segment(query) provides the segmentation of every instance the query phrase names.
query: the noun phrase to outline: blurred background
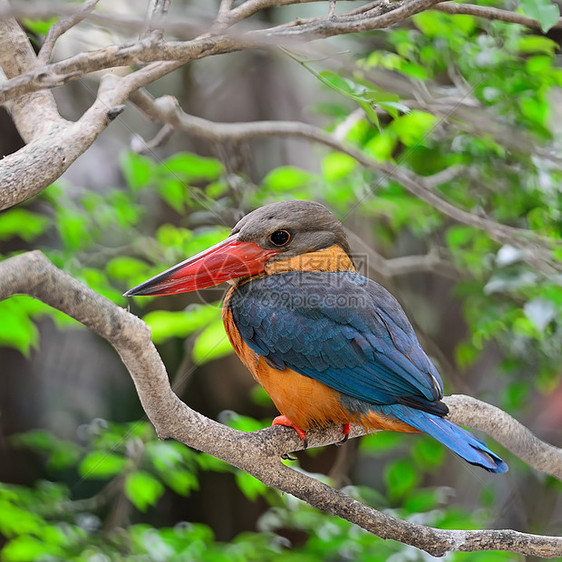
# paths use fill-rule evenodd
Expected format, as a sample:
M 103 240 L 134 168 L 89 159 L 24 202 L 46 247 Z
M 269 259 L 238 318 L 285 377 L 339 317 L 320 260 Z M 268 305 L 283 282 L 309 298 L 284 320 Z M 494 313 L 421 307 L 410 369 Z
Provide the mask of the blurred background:
M 309 199 L 325 203 L 344 223 L 361 272 L 380 282 L 401 301 L 424 346 L 443 376 L 447 393 L 465 393 L 503 408 L 545 441 L 562 447 L 562 315 L 562 293 L 560 268 L 562 103 L 561 32 L 535 33 L 516 25 L 433 11 L 422 13 L 391 29 L 328 40 L 290 50 L 254 50 L 202 59 L 184 67 L 147 88 L 153 96 L 173 94 L 187 113 L 217 122 L 302 121 L 328 130 L 380 163 L 390 163 L 432 179 L 435 195 L 475 215 L 531 232 L 528 245 L 497 244 L 485 231 L 453 221 L 388 177 L 340 153 L 305 140 L 279 136 L 219 144 L 152 122 L 132 103 L 55 185 L 27 203 L 0 213 L 0 252 L 6 257 L 39 247 L 60 268 L 148 322 L 179 398 L 204 415 L 246 431 L 268 426 L 277 411 L 230 349 L 219 317 L 223 286 L 196 294 L 125 300 L 122 292 L 225 237 L 236 221 L 252 209 L 276 200 Z M 267 488 L 253 478 L 203 454 L 155 438 L 126 371 L 112 347 L 69 319 L 30 298 L 19 296 L 0 302 L 0 559 L 155 560 L 427 560 L 428 556 L 397 543 L 388 543 Z M 394 515 L 441 528 L 509 528 L 551 536 L 562 532 L 561 483 L 529 468 L 494 442 L 488 444 L 510 464 L 510 472 L 500 478 L 466 464 L 426 436 L 384 433 L 350 441 L 346 445 L 298 453 L 297 466 Z M 124 40 L 122 35 L 84 21 L 58 41 L 56 59 Z M 64 117 L 77 120 L 93 101 L 99 76 L 78 79 L 53 92 Z M 263 11 L 258 22 L 261 27 L 325 13 L 325 2 Z M 205 2 L 173 2 L 173 14 L 205 23 L 217 7 Z M 23 145 L 7 113 L 0 111 L 0 151 L 6 156 Z M 523 560 L 514 554 L 496 553 L 450 554 L 446 560 Z M 137 2 L 100 2 L 100 10 L 139 15 Z M 49 23 L 26 19 L 26 28 L 35 45 L 40 45 Z

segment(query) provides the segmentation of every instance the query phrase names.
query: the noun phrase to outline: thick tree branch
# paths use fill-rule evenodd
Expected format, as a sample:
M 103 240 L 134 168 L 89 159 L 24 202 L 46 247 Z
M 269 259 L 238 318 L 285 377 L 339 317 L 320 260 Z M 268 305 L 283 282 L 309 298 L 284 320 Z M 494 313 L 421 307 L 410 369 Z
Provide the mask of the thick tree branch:
M 2 188 L 0 192 L 0 210 L 10 207 L 35 195 L 52 183 L 87 149 L 114 118 L 124 109 L 123 105 L 132 91 L 149 83 L 174 70 L 184 62 L 155 62 L 120 79 L 108 76 L 101 83 L 96 100 L 77 122 L 68 122 L 60 117 L 51 93 L 43 91 L 23 95 L 10 104 L 9 109 L 21 135 L 28 144 L 18 151 L 0 160 L 0 178 Z M 0 64 L 8 78 L 19 75 L 26 70 L 36 68 L 36 58 L 26 36 L 14 20 L 8 19 L 0 23 Z
M 50 131 L 53 126 L 60 126 L 65 122 L 59 115 L 53 96 L 50 92 L 38 91 L 20 97 L 12 102 L 8 108 L 22 138 L 27 142 Z M 14 78 L 28 71 L 33 71 L 37 66 L 37 59 L 28 38 L 14 18 L 9 18 L 0 22 L 0 67 L 8 79 Z M 7 0 L 0 0 L 0 9 L 5 8 L 8 4 Z
M 129 370 L 144 409 L 161 438 L 173 438 L 189 446 L 209 453 L 253 475 L 267 485 L 292 494 L 316 507 L 344 518 L 380 536 L 415 546 L 437 556 L 453 551 L 503 550 L 548 558 L 562 555 L 562 538 L 532 535 L 509 530 L 471 531 L 440 530 L 400 520 L 366 506 L 339 491 L 284 465 L 279 459 L 282 454 L 303 448 L 300 439 L 288 428 L 274 427 L 251 433 L 236 431 L 207 418 L 189 408 L 172 392 L 165 368 L 151 340 L 149 328 L 142 321 L 54 267 L 40 252 L 31 252 L 0 263 L 0 300 L 15 294 L 28 294 L 69 315 L 108 341 L 116 350 Z M 446 397 L 451 409 L 450 417 L 457 422 L 480 427 L 529 458 L 530 464 L 534 466 L 538 455 L 540 468 L 560 477 L 562 451 L 541 442 L 506 414 L 489 405 L 464 396 Z M 309 431 L 309 444 L 314 447 L 336 442 L 341 438 L 341 427 Z M 354 426 L 352 436 L 362 435 L 362 431 Z
M 26 93 L 59 86 L 92 72 L 125 65 L 142 64 L 158 61 L 176 61 L 186 63 L 201 57 L 258 47 L 285 46 L 316 38 L 368 31 L 389 27 L 421 11 L 435 7 L 440 0 L 398 0 L 391 3 L 377 1 L 361 12 L 354 11 L 337 16 L 328 16 L 306 20 L 300 19 L 276 27 L 211 35 L 207 34 L 189 41 L 175 41 L 163 42 L 152 36 L 130 45 L 114 45 L 86 53 L 81 53 L 59 62 L 42 66 L 32 71 L 25 72 L 0 85 L 0 104 Z M 246 2 L 229 11 L 226 3 L 217 17 L 217 28 L 221 30 L 267 7 L 299 3 L 298 1 L 275 2 L 267 1 Z M 159 30 L 169 29 L 178 35 L 204 31 L 203 25 L 185 21 L 184 25 L 176 22 L 159 23 Z M 141 19 L 126 21 L 116 15 L 91 14 L 87 16 L 94 21 L 116 18 L 117 25 L 138 29 L 147 24 Z M 17 10 L 9 10 L 0 3 L 0 14 L 14 13 L 29 14 L 29 8 L 22 6 Z M 461 10 L 464 4 L 444 4 L 444 11 Z M 76 9 L 66 7 L 62 12 L 76 15 Z M 496 10 L 490 7 L 481 10 Z M 50 14 L 48 9 L 43 16 Z
M 131 45 L 119 46 L 114 45 L 93 51 L 83 52 L 69 58 L 21 74 L 0 85 L 0 104 L 26 93 L 60 86 L 92 72 L 130 65 L 141 65 L 157 61 L 165 61 L 174 62 L 179 66 L 207 56 L 229 53 L 246 48 L 260 46 L 259 42 L 226 37 L 203 37 L 192 41 L 154 42 L 151 38 L 144 39 Z M 267 42 L 261 42 L 264 47 Z
M 145 39 L 131 45 L 115 46 L 79 54 L 62 61 L 41 67 L 34 71 L 25 73 L 0 85 L 0 103 L 25 93 L 58 86 L 89 73 L 118 66 L 147 63 L 157 61 L 178 61 L 184 64 L 195 59 L 254 47 L 291 46 L 297 42 L 308 41 L 316 38 L 381 29 L 395 24 L 412 15 L 435 5 L 440 0 L 397 0 L 396 2 L 386 3 L 373 15 L 327 17 L 308 20 L 296 20 L 290 23 L 275 27 L 248 31 L 243 33 L 215 35 L 203 35 L 191 41 L 180 41 L 160 42 Z
M 18 151 L 3 158 L 0 162 L 0 176 L 2 188 L 0 195 L 0 210 L 8 208 L 37 194 L 59 178 L 66 169 L 88 148 L 107 126 L 124 108 L 123 104 L 127 99 L 131 91 L 148 83 L 175 68 L 174 63 L 157 63 L 121 79 L 106 78 L 100 86 L 96 101 L 76 123 L 70 123 L 62 120 L 52 124 L 48 130 Z M 24 114 L 22 118 L 24 123 L 29 124 Z

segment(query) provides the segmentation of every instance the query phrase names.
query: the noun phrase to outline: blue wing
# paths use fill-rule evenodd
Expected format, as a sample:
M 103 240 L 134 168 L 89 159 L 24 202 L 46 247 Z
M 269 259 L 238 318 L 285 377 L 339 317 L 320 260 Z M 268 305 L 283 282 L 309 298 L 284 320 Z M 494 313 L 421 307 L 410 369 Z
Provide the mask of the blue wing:
M 342 403 L 349 412 L 365 413 L 372 410 L 400 419 L 415 428 L 431 435 L 467 461 L 495 473 L 508 471 L 507 465 L 482 442 L 466 431 L 442 417 L 449 410 L 440 400 L 443 396 L 442 382 L 435 368 L 420 346 L 412 327 L 396 299 L 382 287 L 373 281 L 352 272 L 286 272 L 246 282 L 234 292 L 229 302 L 234 321 L 244 341 L 257 353 L 264 357 L 272 367 L 282 370 L 286 367 L 319 381 L 339 391 Z
M 447 412 L 445 405 L 439 402 L 443 395 L 443 387 L 439 374 L 420 346 L 411 325 L 396 299 L 387 291 L 372 280 L 351 272 L 303 272 L 293 271 L 253 280 L 240 286 L 234 293 L 229 303 L 237 327 L 244 341 L 256 352 L 264 357 L 272 367 L 283 370 L 286 366 L 304 375 L 315 379 L 337 390 L 352 399 L 374 405 L 403 404 L 442 415 Z

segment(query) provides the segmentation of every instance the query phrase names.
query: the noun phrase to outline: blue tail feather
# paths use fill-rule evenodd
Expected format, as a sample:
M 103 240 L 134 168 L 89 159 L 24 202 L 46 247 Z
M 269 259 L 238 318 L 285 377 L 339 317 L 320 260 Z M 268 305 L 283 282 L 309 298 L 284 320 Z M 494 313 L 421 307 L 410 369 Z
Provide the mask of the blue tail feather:
M 485 444 L 470 433 L 462 428 L 443 418 L 433 414 L 402 405 L 376 407 L 385 414 L 400 419 L 415 428 L 433 437 L 466 461 L 494 473 L 505 473 L 508 469 L 508 465 L 488 448 Z

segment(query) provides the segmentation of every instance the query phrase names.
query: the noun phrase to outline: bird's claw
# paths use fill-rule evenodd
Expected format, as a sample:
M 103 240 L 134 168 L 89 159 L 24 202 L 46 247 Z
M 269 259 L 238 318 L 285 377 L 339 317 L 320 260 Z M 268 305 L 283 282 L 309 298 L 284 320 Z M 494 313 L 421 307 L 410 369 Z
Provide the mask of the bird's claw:
M 292 428 L 296 431 L 303 443 L 303 448 L 307 450 L 308 444 L 305 431 L 299 427 L 286 416 L 284 415 L 280 415 L 275 418 L 272 422 L 272 426 L 277 425 L 281 425 Z
M 298 460 L 297 458 L 292 456 L 288 453 L 285 453 L 281 455 L 281 459 L 284 460 L 294 461 Z
M 349 438 L 350 428 L 350 423 L 346 423 L 344 424 L 343 425 L 343 432 L 344 436 L 342 440 L 334 444 L 337 446 L 341 446 L 347 442 Z

